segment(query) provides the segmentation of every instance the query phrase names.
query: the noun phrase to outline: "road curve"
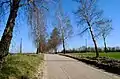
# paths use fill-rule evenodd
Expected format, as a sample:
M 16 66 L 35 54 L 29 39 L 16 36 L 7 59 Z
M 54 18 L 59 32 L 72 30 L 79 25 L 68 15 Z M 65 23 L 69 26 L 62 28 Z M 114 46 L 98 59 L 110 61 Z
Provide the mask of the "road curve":
M 54 54 L 55 55 L 51 54 L 46 54 L 45 56 L 46 70 L 47 74 L 46 72 L 46 79 L 120 79 L 120 77 L 116 75 L 109 73 L 105 72 L 102 70 L 94 68 L 88 65 L 86 65 L 86 64 L 76 60 L 66 57 Z

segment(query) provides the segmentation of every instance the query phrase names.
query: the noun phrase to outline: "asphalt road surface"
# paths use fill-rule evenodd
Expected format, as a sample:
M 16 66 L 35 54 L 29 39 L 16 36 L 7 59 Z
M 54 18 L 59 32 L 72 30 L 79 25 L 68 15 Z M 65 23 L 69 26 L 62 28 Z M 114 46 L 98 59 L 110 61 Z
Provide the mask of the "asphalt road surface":
M 45 79 L 120 79 L 120 77 L 114 74 L 109 73 L 99 69 L 97 69 L 86 64 L 79 61 L 75 60 L 71 58 L 66 57 L 54 54 L 55 55 L 51 54 L 46 54 L 45 57 L 46 69 L 45 67 L 46 71 L 45 76 L 46 76 Z

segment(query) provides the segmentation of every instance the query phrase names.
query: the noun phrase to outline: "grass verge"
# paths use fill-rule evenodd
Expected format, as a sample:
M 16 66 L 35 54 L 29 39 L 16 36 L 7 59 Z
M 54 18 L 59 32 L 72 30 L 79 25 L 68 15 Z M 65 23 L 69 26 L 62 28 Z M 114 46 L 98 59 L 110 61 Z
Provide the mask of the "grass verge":
M 22 79 L 22 77 L 26 77 L 26 79 L 30 78 L 28 79 L 34 79 L 35 74 L 33 73 L 36 73 L 37 70 L 41 62 L 42 64 L 44 56 L 42 54 L 40 55 L 32 54 L 28 55 L 30 54 L 24 55 L 26 54 L 22 55 L 24 54 L 16 54 L 14 55 L 8 55 L 6 58 L 6 60 L 4 64 L 3 63 L 3 67 L 0 71 L 0 79 Z

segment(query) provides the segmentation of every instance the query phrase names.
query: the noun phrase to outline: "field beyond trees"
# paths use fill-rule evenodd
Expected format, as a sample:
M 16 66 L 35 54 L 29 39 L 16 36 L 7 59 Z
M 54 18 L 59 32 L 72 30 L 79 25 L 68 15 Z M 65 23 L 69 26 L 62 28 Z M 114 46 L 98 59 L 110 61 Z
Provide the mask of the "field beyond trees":
M 103 52 L 98 54 L 100 54 L 100 57 L 107 57 L 116 59 L 120 59 L 120 52 L 113 52 L 103 53 Z M 89 53 L 73 53 L 72 55 L 83 57 L 95 57 L 95 53 L 89 52 L 91 53 L 87 52 Z
M 42 65 L 43 59 L 44 56 L 42 55 L 28 54 L 23 54 L 25 55 L 21 54 L 16 54 L 14 55 L 8 55 L 5 60 L 6 61 L 3 65 L 3 67 L 0 71 L 0 79 L 29 79 L 27 78 L 33 79 L 35 76 L 36 71 L 37 73 L 38 67 L 41 63 Z

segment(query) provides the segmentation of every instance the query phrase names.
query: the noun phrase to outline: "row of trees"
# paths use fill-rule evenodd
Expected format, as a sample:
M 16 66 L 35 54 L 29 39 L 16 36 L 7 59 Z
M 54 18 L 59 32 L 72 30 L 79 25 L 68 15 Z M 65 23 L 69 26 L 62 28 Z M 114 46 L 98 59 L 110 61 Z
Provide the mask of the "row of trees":
M 50 52 L 48 51 L 52 52 L 53 52 L 53 49 L 55 53 L 56 52 L 57 54 L 57 50 L 58 46 L 62 44 L 64 52 L 63 50 L 63 53 L 65 53 L 66 48 L 65 47 L 65 43 L 68 38 L 70 38 L 73 32 L 72 29 L 71 21 L 70 20 L 69 15 L 65 14 L 63 10 L 61 1 L 59 1 L 57 7 L 56 14 L 55 12 L 55 16 L 56 24 L 55 22 L 56 28 L 55 26 L 51 34 L 50 33 L 50 37 L 45 41 L 47 42 L 44 42 L 44 44 L 43 48 L 44 48 L 46 49 L 41 52 Z M 39 35 L 38 37 L 40 37 Z
M 82 28 L 79 30 L 83 31 L 80 33 L 80 35 L 87 31 L 89 31 L 90 34 L 93 41 L 95 47 L 96 57 L 99 57 L 99 50 L 97 46 L 97 43 L 96 38 L 102 37 L 104 42 L 103 45 L 104 43 L 104 51 L 107 52 L 106 37 L 108 36 L 112 29 L 111 24 L 112 20 L 104 18 L 103 13 L 103 11 L 98 8 L 96 3 L 98 2 L 95 0 L 75 0 L 75 1 L 80 4 L 79 5 L 78 10 L 75 12 L 74 13 L 77 17 L 77 21 L 78 25 Z M 65 53 L 65 43 L 66 39 L 68 39 L 73 34 L 72 27 L 69 16 L 65 14 L 63 9 L 62 6 L 61 1 L 59 1 L 59 2 L 56 14 L 57 24 L 56 30 L 58 27 L 58 31 L 59 33 L 55 35 L 58 35 L 60 41 L 59 41 L 58 45 L 60 45 L 62 42 L 63 46 L 63 53 Z M 51 46 L 49 47 L 52 47 L 52 45 L 55 50 L 57 46 L 57 45 L 55 46 L 54 46 L 54 42 L 50 44 Z M 49 39 L 54 41 L 56 40 L 53 39 Z
M 67 50 L 66 49 L 66 53 L 82 53 L 95 52 L 95 48 L 93 47 L 89 47 L 83 46 L 79 48 L 75 48 Z M 108 47 L 106 48 L 107 50 L 106 51 L 107 53 L 112 52 L 120 52 L 120 47 Z M 104 53 L 104 48 L 102 47 L 100 47 L 102 48 L 98 47 L 98 52 L 102 53 L 103 51 Z M 63 52 L 62 50 L 61 53 Z
M 39 0 L 0 0 L 0 22 L 4 14 L 7 12 L 8 12 L 8 17 L 6 25 L 2 36 L 0 42 L 0 60 L 1 60 L 8 55 L 11 42 L 13 35 L 13 31 L 14 29 L 17 16 L 22 15 L 27 18 L 26 20 L 29 27 L 30 25 L 31 36 L 33 39 L 33 41 L 37 49 L 37 53 L 41 52 L 45 52 L 53 49 L 56 51 L 58 46 L 61 44 L 63 44 L 63 51 L 65 54 L 65 43 L 68 38 L 73 34 L 71 22 L 69 17 L 70 16 L 65 13 L 63 7 L 62 9 L 62 4 L 61 0 Z M 79 30 L 83 31 L 79 34 L 82 34 L 87 31 L 89 31 L 90 34 L 94 44 L 96 53 L 96 57 L 100 56 L 99 55 L 96 39 L 96 37 L 98 37 L 102 36 L 103 37 L 105 48 L 105 52 L 106 50 L 106 37 L 110 32 L 112 28 L 111 27 L 111 20 L 103 18 L 103 11 L 98 8 L 96 4 L 97 3 L 96 0 L 73 0 L 76 1 L 79 5 L 77 11 L 74 12 L 74 13 L 77 17 L 77 22 L 79 26 L 81 29 Z M 56 26 L 51 34 L 50 38 L 47 38 L 46 26 L 47 24 L 47 14 L 49 9 L 50 1 L 54 6 L 53 1 L 54 1 L 59 4 L 57 4 L 57 11 L 55 11 L 56 21 L 55 20 Z

